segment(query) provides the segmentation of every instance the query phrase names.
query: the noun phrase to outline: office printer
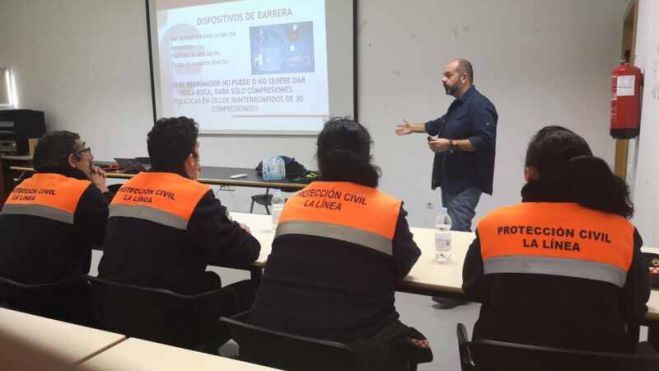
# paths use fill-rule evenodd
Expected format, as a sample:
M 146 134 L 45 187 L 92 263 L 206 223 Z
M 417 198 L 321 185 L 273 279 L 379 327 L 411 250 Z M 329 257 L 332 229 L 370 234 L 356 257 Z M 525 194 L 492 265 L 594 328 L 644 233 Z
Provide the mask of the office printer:
M 29 138 L 39 138 L 45 134 L 45 124 L 43 111 L 39 111 L 23 109 L 15 110 L 0 110 L 0 154 L 15 155 L 29 155 Z

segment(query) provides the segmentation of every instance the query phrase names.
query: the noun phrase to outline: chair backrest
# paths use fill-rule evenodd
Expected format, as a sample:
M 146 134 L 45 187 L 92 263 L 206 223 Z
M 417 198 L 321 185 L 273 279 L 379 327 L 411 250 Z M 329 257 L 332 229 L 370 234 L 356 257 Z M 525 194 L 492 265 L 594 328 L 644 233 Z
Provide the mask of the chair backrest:
M 641 355 L 626 353 L 617 353 L 574 350 L 505 342 L 492 340 L 477 340 L 465 343 L 461 339 L 461 328 L 466 335 L 463 324 L 458 324 L 458 340 L 461 351 L 461 364 L 463 371 L 481 370 L 494 371 L 504 370 L 508 371 L 527 370 L 542 371 L 557 370 L 566 371 L 570 370 L 625 371 L 632 371 L 659 370 L 659 355 Z M 465 358 L 462 357 L 463 346 L 467 352 Z
M 302 371 L 359 370 L 359 365 L 357 355 L 351 347 L 341 343 L 294 335 L 266 329 L 261 327 L 246 323 L 248 312 L 244 312 L 230 318 L 222 317 L 222 321 L 227 324 L 233 338 L 240 346 L 239 354 L 241 360 L 266 366 L 290 370 Z
M 462 371 L 473 371 L 477 370 L 472 357 L 469 347 L 469 340 L 467 331 L 465 327 L 462 323 L 458 323 L 457 328 L 457 334 L 459 353 L 461 368 Z
M 95 314 L 101 325 L 108 330 L 124 334 L 130 337 L 135 337 L 167 344 L 194 349 L 209 341 L 215 333 L 219 322 L 218 314 L 225 295 L 220 289 L 195 295 L 184 295 L 168 290 L 120 283 L 94 277 L 90 277 Z
M 27 284 L 0 276 L 0 306 L 54 319 L 86 325 L 92 325 L 91 306 L 89 291 L 89 284 L 83 276 L 78 280 L 71 280 L 34 284 Z

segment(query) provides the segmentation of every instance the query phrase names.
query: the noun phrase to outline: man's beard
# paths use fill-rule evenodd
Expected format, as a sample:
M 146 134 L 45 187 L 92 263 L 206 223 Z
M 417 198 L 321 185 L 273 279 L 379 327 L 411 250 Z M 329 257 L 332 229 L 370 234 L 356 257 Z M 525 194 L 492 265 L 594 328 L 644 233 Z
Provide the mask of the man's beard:
M 446 84 L 443 84 L 443 85 L 445 89 L 446 94 L 449 95 L 453 96 L 457 90 L 457 86 L 456 85 L 450 86 Z

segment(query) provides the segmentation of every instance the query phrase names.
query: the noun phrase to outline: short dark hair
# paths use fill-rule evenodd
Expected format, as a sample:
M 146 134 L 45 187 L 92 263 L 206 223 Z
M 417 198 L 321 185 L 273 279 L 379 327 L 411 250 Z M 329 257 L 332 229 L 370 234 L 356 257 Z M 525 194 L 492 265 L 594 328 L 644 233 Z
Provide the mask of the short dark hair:
M 467 74 L 470 81 L 473 82 L 474 80 L 474 75 L 473 68 L 471 62 L 465 59 L 459 58 L 455 60 L 458 62 L 458 71 L 461 73 L 465 73 Z
M 367 129 L 355 121 L 348 118 L 334 118 L 326 123 L 317 140 L 317 156 L 321 179 L 331 181 L 347 181 L 371 187 L 377 187 L 380 173 L 379 168 L 371 163 L 370 145 L 372 141 Z
M 198 135 L 198 125 L 193 119 L 185 117 L 179 117 L 175 118 L 163 118 L 159 119 L 148 134 L 147 144 L 152 170 L 159 171 L 175 172 L 179 173 L 183 172 L 183 165 L 187 157 L 195 151 Z
M 68 167 L 68 156 L 76 151 L 76 144 L 80 137 L 78 134 L 67 131 L 53 131 L 46 134 L 38 140 L 33 157 L 33 164 L 36 172 L 54 168 L 64 169 Z

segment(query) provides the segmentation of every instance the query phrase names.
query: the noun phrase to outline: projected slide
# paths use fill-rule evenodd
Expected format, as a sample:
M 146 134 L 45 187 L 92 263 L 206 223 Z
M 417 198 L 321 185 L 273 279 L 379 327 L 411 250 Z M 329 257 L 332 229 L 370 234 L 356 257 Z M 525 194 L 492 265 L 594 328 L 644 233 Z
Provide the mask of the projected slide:
M 288 24 L 252 27 L 250 40 L 251 44 L 252 68 L 252 74 L 267 73 L 314 72 L 313 58 L 314 54 L 313 43 L 313 22 L 308 22 Z
M 268 132 L 273 131 L 318 132 L 330 114 L 328 84 L 325 0 L 284 0 L 272 1 L 245 0 L 157 10 L 160 107 L 161 116 L 187 116 L 195 118 L 206 132 Z

